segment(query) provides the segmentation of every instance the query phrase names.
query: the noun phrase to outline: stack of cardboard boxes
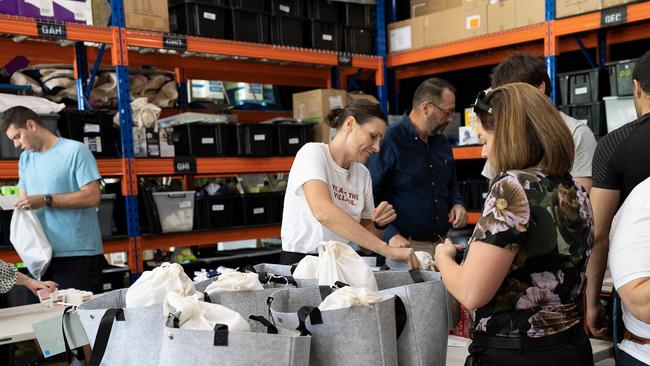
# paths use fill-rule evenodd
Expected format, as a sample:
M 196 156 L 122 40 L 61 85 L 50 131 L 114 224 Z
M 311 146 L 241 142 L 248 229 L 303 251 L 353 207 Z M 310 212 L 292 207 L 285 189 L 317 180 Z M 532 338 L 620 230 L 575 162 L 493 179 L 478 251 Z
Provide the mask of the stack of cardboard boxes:
M 388 25 L 389 37 L 389 52 L 398 52 L 407 51 L 482 35 L 540 23 L 545 20 L 545 0 L 411 0 L 411 18 Z M 560 18 L 625 4 L 634 0 L 556 0 L 556 17 Z

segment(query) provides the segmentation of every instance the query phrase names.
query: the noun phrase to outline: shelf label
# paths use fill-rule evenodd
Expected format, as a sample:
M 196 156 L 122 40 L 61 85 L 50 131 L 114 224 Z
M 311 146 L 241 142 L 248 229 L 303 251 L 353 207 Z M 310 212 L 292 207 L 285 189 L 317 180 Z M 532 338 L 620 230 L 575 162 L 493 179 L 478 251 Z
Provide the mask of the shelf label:
M 163 34 L 163 48 L 172 50 L 185 51 L 187 50 L 187 41 L 185 36 L 181 35 L 175 35 Z
M 212 205 L 212 211 L 224 211 L 225 209 L 225 205 L 221 204 L 216 204 L 218 205 Z
M 291 138 L 288 140 L 288 144 L 291 145 L 299 144 L 300 140 L 299 138 Z
M 253 136 L 253 140 L 256 141 L 265 141 L 266 139 L 266 135 L 264 134 L 254 134 Z
M 352 57 L 351 53 L 339 53 L 338 56 L 338 65 L 341 66 L 352 66 Z
M 45 20 L 37 20 L 37 25 L 38 35 L 42 37 L 52 38 L 63 39 L 67 38 L 67 33 L 66 24 L 62 22 L 57 22 Z
M 196 174 L 196 162 L 195 158 L 189 157 L 175 157 L 174 160 L 174 168 L 175 174 Z
M 627 21 L 627 6 L 621 6 L 623 7 L 618 7 L 606 9 L 601 10 L 601 26 L 607 26 L 611 25 L 622 24 Z
M 264 207 L 260 207 L 258 208 L 253 208 L 253 214 L 255 215 L 264 214 L 265 211 Z

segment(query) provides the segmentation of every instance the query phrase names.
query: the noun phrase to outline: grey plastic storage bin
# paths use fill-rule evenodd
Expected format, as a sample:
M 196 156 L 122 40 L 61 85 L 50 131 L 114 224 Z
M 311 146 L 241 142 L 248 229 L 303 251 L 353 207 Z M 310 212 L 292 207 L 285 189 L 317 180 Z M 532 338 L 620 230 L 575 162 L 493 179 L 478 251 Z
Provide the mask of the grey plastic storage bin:
M 17 159 L 22 151 L 21 149 L 17 149 L 14 145 L 13 141 L 9 139 L 5 133 L 1 133 L 0 140 L 0 156 L 4 159 Z M 39 116 L 43 125 L 44 126 L 53 133 L 58 134 L 58 126 L 59 114 L 44 114 Z
M 101 201 L 100 205 L 98 209 L 98 215 L 102 237 L 110 236 L 112 235 L 113 221 L 113 215 L 114 205 L 116 198 L 116 194 L 101 194 Z
M 170 232 L 191 231 L 193 227 L 195 191 L 178 191 L 176 192 L 153 192 L 153 198 L 157 209 L 161 227 L 163 232 Z

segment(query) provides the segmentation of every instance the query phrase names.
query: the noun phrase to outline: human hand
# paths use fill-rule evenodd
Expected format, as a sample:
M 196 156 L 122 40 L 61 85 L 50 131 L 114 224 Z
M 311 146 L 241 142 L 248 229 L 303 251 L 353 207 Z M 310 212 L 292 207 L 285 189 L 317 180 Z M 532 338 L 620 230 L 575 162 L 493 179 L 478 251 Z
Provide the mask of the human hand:
M 414 269 L 421 269 L 422 266 L 418 258 L 415 254 L 415 251 L 411 248 L 394 248 L 389 246 L 388 248 L 389 250 L 386 256 L 387 259 L 405 261 L 408 263 L 409 270 Z
M 31 279 L 27 280 L 24 286 L 28 288 L 33 294 L 38 296 L 37 293 L 40 290 L 46 289 L 50 291 L 50 292 L 54 292 L 58 287 L 58 284 L 52 281 L 40 281 L 30 278 Z
M 381 226 L 385 226 L 389 224 L 395 220 L 397 216 L 394 209 L 392 205 L 385 201 L 383 201 L 373 210 L 372 220 L 376 225 Z
M 399 248 L 410 248 L 411 246 L 410 242 L 400 234 L 397 234 L 391 238 L 388 243 L 390 247 Z
M 16 204 L 15 208 L 26 209 L 38 209 L 45 206 L 44 195 L 30 195 L 19 200 Z
M 453 228 L 461 228 L 467 225 L 467 216 L 466 212 L 465 207 L 459 204 L 455 204 L 451 209 L 449 213 L 449 222 Z
M 435 249 L 434 262 L 438 263 L 438 258 L 444 257 L 455 258 L 457 252 L 463 249 L 462 245 L 453 244 L 450 239 L 446 239 L 443 243 L 437 245 Z
M 589 329 L 594 336 L 602 336 L 606 335 L 609 330 L 609 321 L 606 309 L 603 304 L 599 300 L 595 306 L 591 305 L 587 301 L 587 324 Z

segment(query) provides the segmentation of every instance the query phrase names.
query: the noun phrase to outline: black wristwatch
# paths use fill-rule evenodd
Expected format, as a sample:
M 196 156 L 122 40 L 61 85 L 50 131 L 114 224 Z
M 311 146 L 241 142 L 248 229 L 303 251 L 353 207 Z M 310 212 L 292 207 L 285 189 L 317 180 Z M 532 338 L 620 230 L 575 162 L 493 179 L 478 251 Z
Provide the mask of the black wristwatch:
M 52 196 L 48 194 L 44 195 L 43 199 L 47 207 L 51 207 L 52 201 Z

